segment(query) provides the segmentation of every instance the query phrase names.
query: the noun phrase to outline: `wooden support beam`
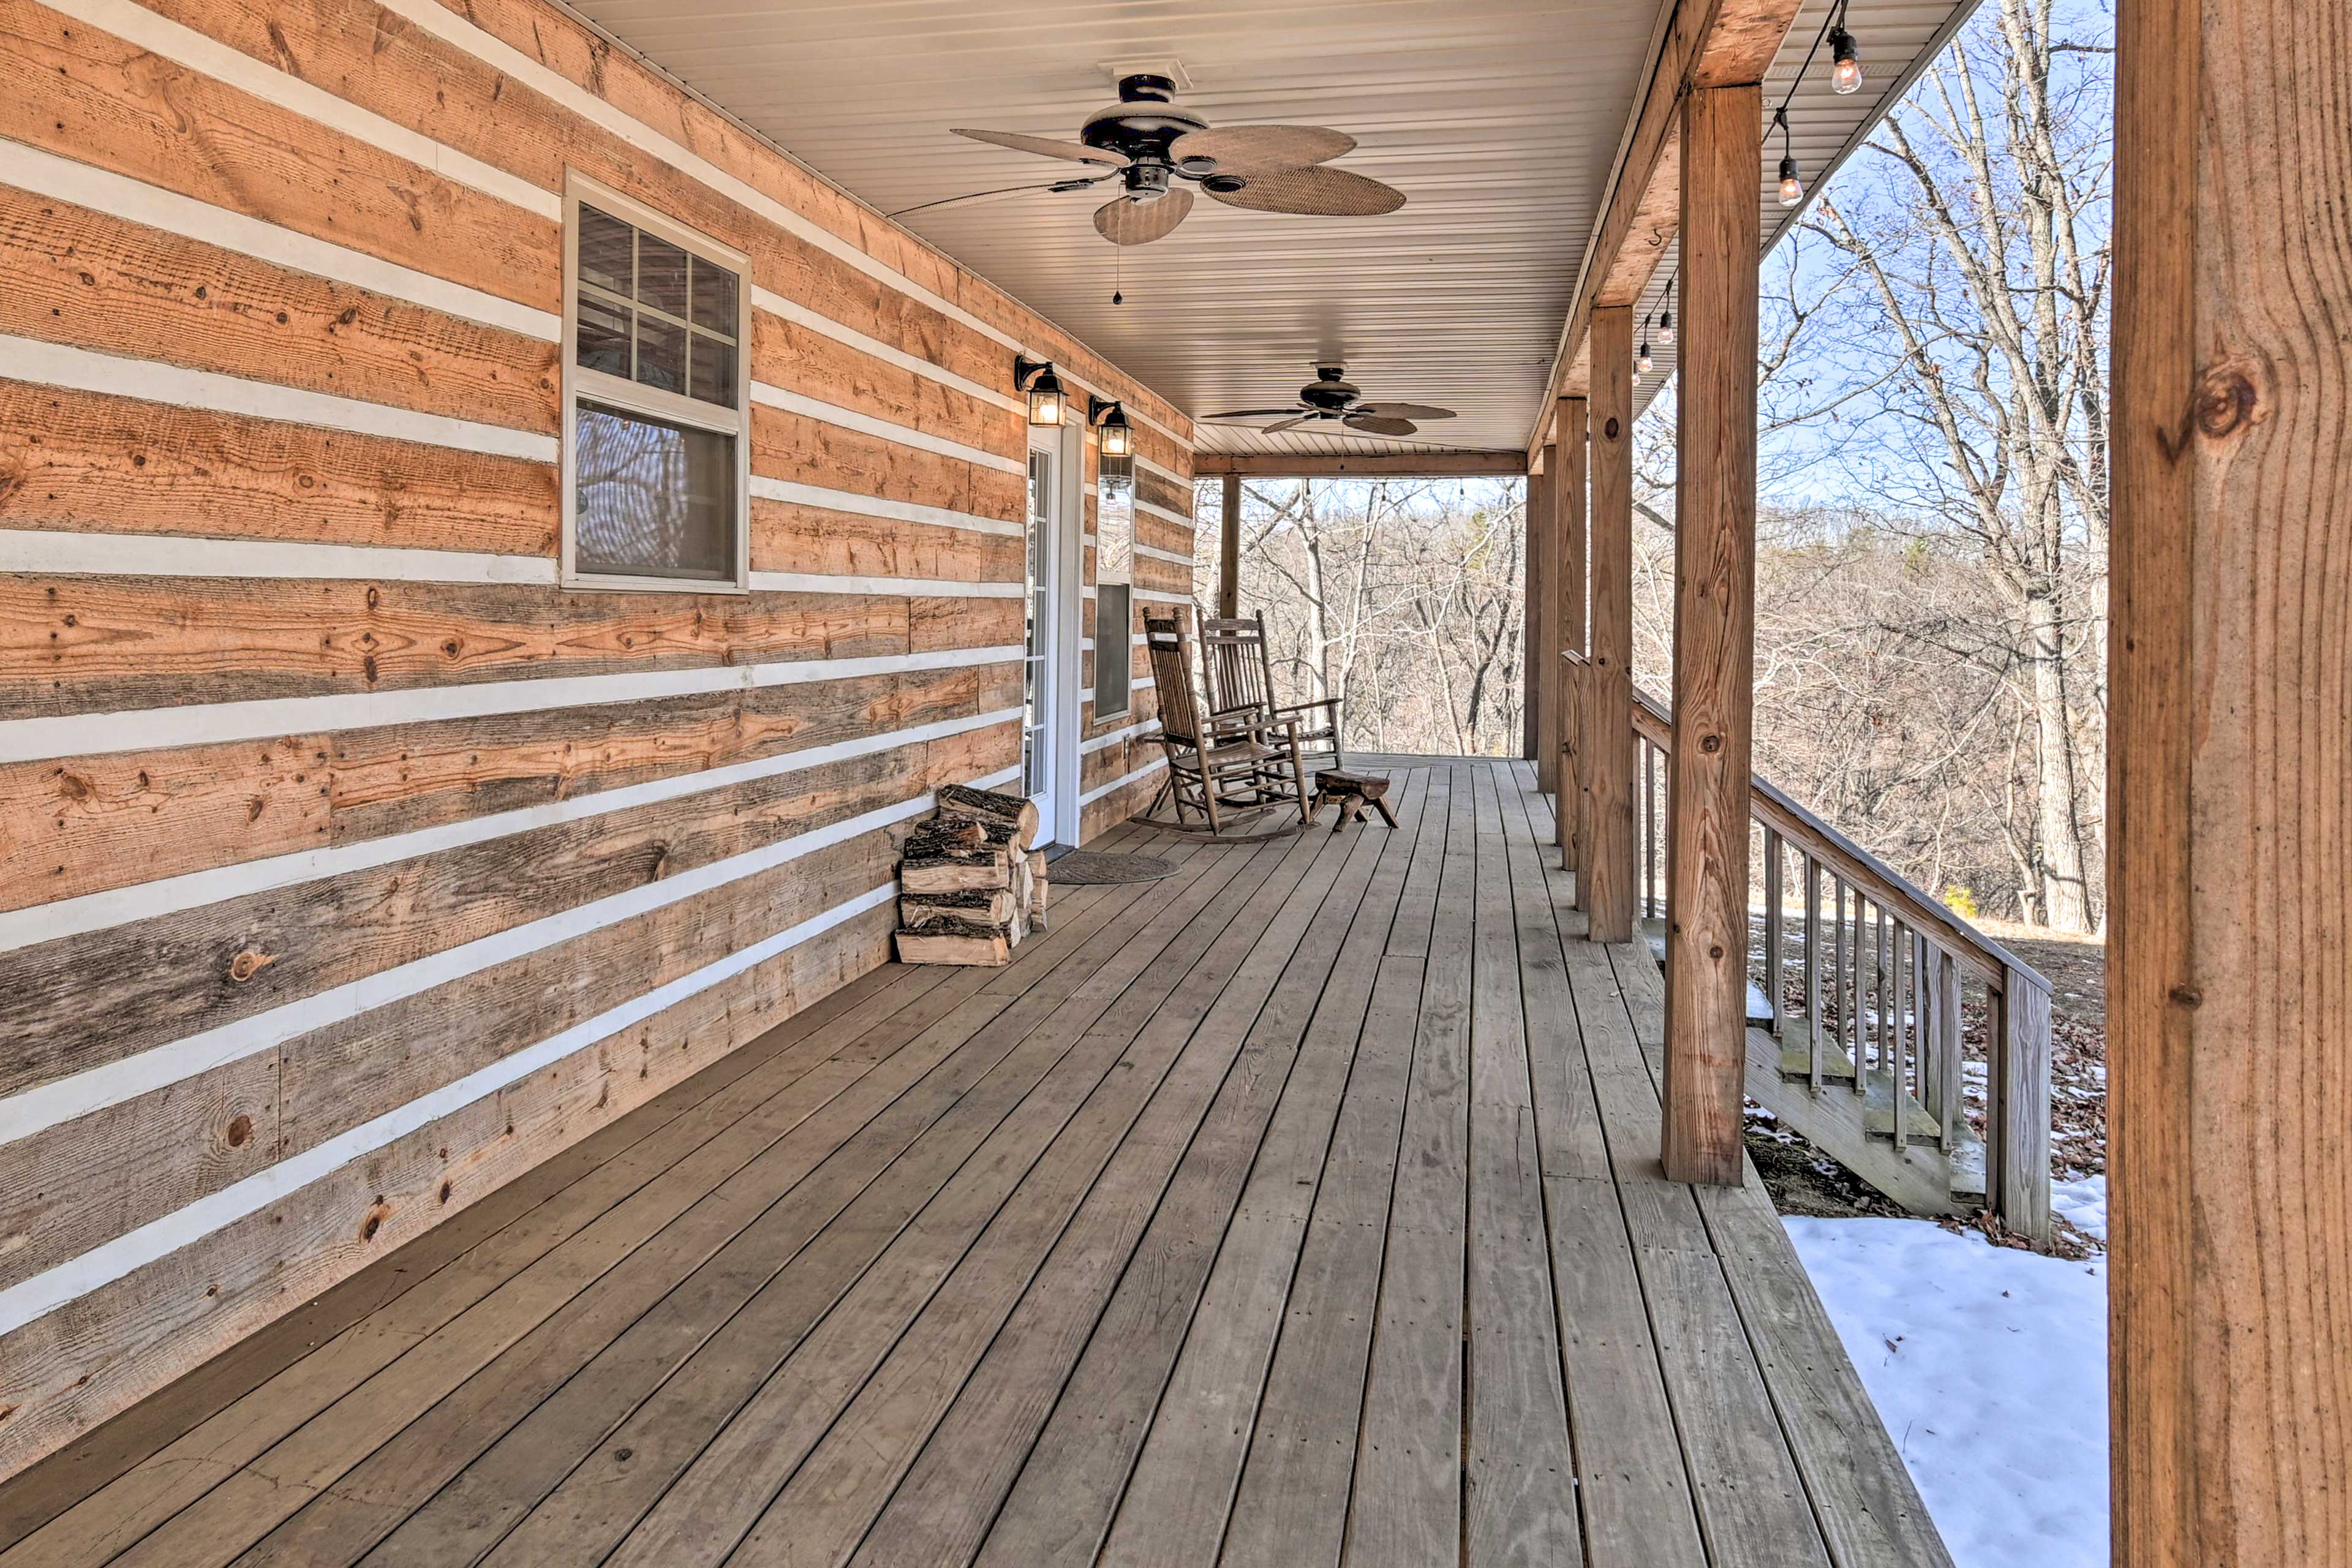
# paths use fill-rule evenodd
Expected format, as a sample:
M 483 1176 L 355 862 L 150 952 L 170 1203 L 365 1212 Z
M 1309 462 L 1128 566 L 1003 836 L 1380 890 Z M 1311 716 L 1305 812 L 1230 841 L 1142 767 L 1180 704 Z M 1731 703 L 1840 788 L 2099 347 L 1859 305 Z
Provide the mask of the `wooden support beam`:
M 1535 761 L 1538 790 L 1549 794 L 1558 788 L 1558 756 L 1549 740 L 1557 726 L 1560 677 L 1556 651 L 1559 646 L 1559 579 L 1560 563 L 1556 478 L 1558 455 L 1547 447 L 1540 470 L 1529 474 L 1526 494 L 1526 520 L 1528 579 L 1526 672 L 1527 753 Z
M 1679 215 L 1677 106 L 1687 90 L 1760 82 L 1800 10 L 1800 0 L 1677 0 L 1635 108 L 1566 321 L 1549 383 L 1556 397 L 1589 392 L 1598 348 L 1587 341 L 1596 310 L 1638 301 L 1659 261 L 1676 241 Z M 1530 455 L 1545 442 L 1556 405 L 1549 397 L 1539 411 L 1527 447 Z M 1747 247 L 1760 250 L 1761 232 L 1752 221 Z
M 1587 422 L 1585 399 L 1563 399 L 1555 420 L 1556 441 L 1547 467 L 1556 467 L 1555 508 L 1559 518 L 1560 562 L 1559 579 L 1560 644 L 1562 650 L 1585 652 L 1588 634 Z M 1576 759 L 1579 721 L 1575 712 L 1581 683 L 1570 684 L 1561 660 L 1555 655 L 1552 666 L 1561 675 L 1555 728 L 1547 744 L 1559 766 L 1554 841 L 1562 848 L 1565 865 L 1573 869 L 1580 864 L 1584 805 Z
M 1756 510 L 1756 384 L 1759 268 L 1754 237 L 1761 118 L 1761 90 L 1743 86 L 1694 90 L 1684 103 L 1681 305 L 1685 321 L 1678 405 L 1678 489 L 1673 710 L 1676 721 L 1668 818 L 1664 1165 L 1671 1180 L 1735 1185 L 1743 1178 L 1742 1100 L 1745 1076 Z
M 1597 365 L 1590 405 L 1591 587 L 1590 666 L 1584 682 L 1585 822 L 1590 848 L 1577 876 L 1578 900 L 1590 915 L 1590 937 L 1600 942 L 1630 942 L 1633 933 L 1636 885 L 1636 756 L 1632 713 L 1632 533 L 1633 391 L 1632 310 L 1613 306 L 1593 313 L 1591 339 Z
M 2110 1293 L 2115 1562 L 2154 1567 L 2351 1561 L 2352 1347 L 2347 1194 L 2352 1194 L 2352 293 L 2344 194 L 2352 188 L 2352 40 L 2341 0 L 2133 0 L 2117 7 L 2110 771 L 2108 788 L 2108 1145 L 2113 1207 Z
M 1198 454 L 1194 471 L 1201 477 L 1236 475 L 1256 478 L 1517 478 L 1528 473 L 1531 456 L 1528 451 L 1458 450 L 1422 454 L 1373 452 L 1325 456 Z
M 1222 477 L 1222 497 L 1218 601 L 1220 617 L 1235 618 L 1240 615 L 1240 529 L 1242 508 L 1242 480 L 1240 475 L 1229 472 Z

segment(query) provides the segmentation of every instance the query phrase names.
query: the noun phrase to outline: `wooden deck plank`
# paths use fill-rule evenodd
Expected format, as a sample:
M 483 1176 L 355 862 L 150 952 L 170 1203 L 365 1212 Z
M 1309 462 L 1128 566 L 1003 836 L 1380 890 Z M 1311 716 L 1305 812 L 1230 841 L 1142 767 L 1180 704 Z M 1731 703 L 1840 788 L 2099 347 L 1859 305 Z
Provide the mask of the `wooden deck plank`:
M 1494 768 L 1475 780 L 1475 834 L 1477 884 L 1473 943 L 1466 1296 L 1467 1338 L 1464 1562 L 1466 1568 L 1508 1563 L 1579 1564 L 1582 1559 L 1549 1261 L 1516 910 L 1509 868 L 1509 838 L 1497 783 L 1517 794 L 1510 772 Z M 1529 828 L 1515 799 L 1509 816 L 1522 838 Z
M 1176 877 L 1148 887 L 1071 888 L 1006 970 L 877 970 L 593 1136 L 0 1490 L 0 1564 L 611 1563 L 946 1565 L 1541 1563 L 1948 1565 L 1932 1525 L 1763 1194 L 1671 1184 L 1657 1165 L 1659 984 L 1646 952 L 1592 944 L 1546 843 L 1552 810 L 1524 763 L 1399 761 L 1403 826 L 1232 849 L 1125 826 L 1101 842 L 1171 856 Z
M 1377 963 L 1410 860 L 1411 839 L 1367 831 L 1355 846 L 1367 885 L 1358 889 L 1351 907 L 1320 925 L 1328 980 L 1276 998 L 1288 1006 L 1280 1031 L 1299 1041 L 1296 1059 L 1115 1520 L 1097 1562 L 1132 1567 L 1214 1563 L 1255 1426 L 1260 1399 L 1368 1007 Z M 1417 811 L 1419 787 L 1411 783 L 1398 805 Z M 1383 874 L 1381 894 L 1370 887 L 1375 865 Z
M 1471 963 L 1475 901 L 1474 768 L 1450 767 L 1447 835 L 1428 948 L 1413 1068 L 1366 1385 L 1347 1560 L 1365 1568 L 1455 1561 L 1461 1548 L 1464 1218 L 1466 1181 Z

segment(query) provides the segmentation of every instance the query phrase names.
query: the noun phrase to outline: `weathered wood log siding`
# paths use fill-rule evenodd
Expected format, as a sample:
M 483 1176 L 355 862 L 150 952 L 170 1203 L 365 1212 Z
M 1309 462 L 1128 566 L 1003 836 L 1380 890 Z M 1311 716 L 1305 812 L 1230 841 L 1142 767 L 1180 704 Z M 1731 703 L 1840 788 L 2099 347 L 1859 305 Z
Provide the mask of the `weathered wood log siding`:
M 0 1476 L 14 1471 L 887 956 L 895 845 L 938 784 L 1002 777 L 1018 762 L 1025 422 L 1011 377 L 1016 348 L 1125 405 L 1137 429 L 1137 606 L 1191 601 L 1191 426 L 1090 352 L 540 0 L 0 1 Z M 562 200 L 567 170 L 586 174 L 752 257 L 751 593 L 581 593 L 558 587 Z M 1129 712 L 1094 723 L 1091 651 L 1082 656 L 1082 831 L 1089 836 L 1144 804 L 1158 780 L 1148 679 Z

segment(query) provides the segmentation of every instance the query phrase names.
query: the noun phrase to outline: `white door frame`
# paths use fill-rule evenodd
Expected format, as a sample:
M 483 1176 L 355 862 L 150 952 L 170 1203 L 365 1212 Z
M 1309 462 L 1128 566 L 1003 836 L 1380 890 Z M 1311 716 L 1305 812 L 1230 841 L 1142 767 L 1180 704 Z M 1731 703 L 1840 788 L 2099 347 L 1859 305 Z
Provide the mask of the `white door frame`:
M 1050 454 L 1055 465 L 1040 557 L 1046 608 L 1042 647 L 1041 742 L 1044 761 L 1042 786 L 1032 794 L 1041 806 L 1041 842 L 1076 844 L 1079 834 L 1080 626 L 1081 531 L 1083 516 L 1083 431 L 1074 424 L 1030 430 L 1029 450 Z

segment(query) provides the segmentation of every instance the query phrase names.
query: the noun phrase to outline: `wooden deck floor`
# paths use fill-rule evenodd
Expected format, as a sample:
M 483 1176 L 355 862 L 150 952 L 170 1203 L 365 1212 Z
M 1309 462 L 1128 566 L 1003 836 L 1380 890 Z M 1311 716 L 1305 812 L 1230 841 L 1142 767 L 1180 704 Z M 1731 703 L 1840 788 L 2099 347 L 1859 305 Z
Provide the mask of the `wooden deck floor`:
M 1643 952 L 1586 943 L 1549 848 L 1549 818 L 1524 765 L 1413 763 L 1400 771 L 1402 831 L 1318 832 L 1256 847 L 1210 847 L 1128 826 L 1114 838 L 1178 860 L 1173 879 L 1142 887 L 1057 889 L 1052 929 L 1003 971 L 879 970 L 476 1206 L 0 1490 L 0 1564 L 1629 1564 L 1944 1563 L 1943 1549 L 1760 1192 L 1691 1193 L 1657 1173 L 1657 973 Z

